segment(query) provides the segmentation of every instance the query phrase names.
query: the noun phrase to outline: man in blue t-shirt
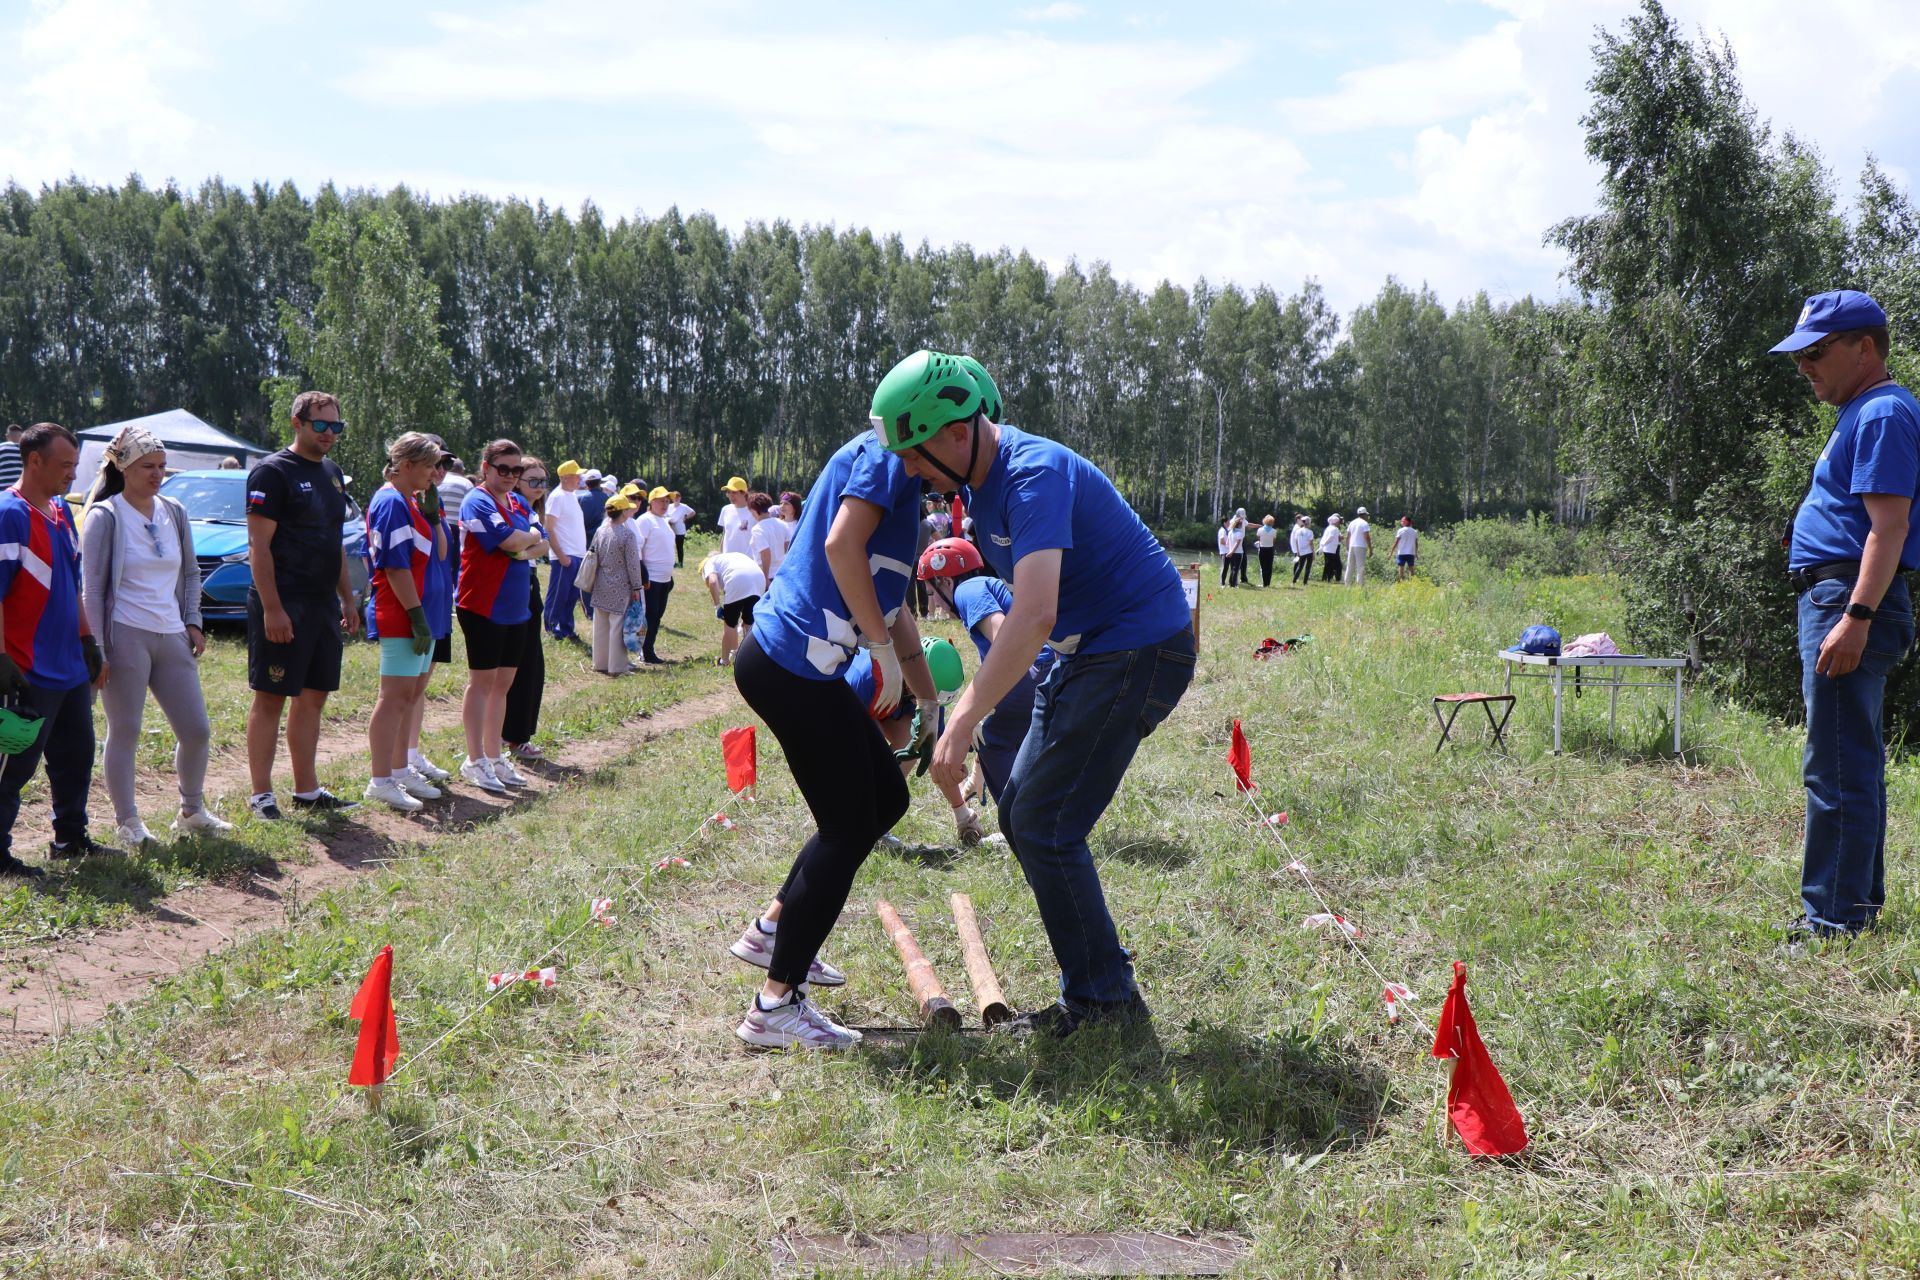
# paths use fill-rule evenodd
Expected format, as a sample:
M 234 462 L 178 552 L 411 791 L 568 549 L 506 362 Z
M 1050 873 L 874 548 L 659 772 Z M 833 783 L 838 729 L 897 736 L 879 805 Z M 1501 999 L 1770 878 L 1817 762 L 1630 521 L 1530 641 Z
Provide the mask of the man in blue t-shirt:
M 1026 873 L 1062 975 L 1060 1002 L 1018 1021 L 1017 1028 L 1065 1036 L 1092 1018 L 1145 1023 L 1147 1015 L 1094 866 L 1087 838 L 1114 794 L 1141 740 L 1173 710 L 1195 674 L 1195 648 L 1184 591 L 1171 560 L 1101 470 L 1062 445 L 996 422 L 1001 398 L 979 363 L 923 350 L 895 365 L 875 392 L 872 426 L 910 476 L 961 495 L 974 525 L 973 541 L 990 568 L 1012 584 L 1013 602 L 980 669 L 955 706 L 937 746 L 932 770 L 936 780 L 960 784 L 973 730 L 1030 669 L 1044 645 L 1059 655 L 1052 674 L 1037 690 L 1031 725 L 1000 800 L 1000 825 Z M 916 405 L 922 386 L 947 385 L 950 365 L 966 367 L 981 393 L 977 409 L 947 420 Z
M 1819 294 L 1806 302 L 1794 332 L 1771 349 L 1791 356 L 1819 400 L 1840 407 L 1839 419 L 1818 460 L 1791 529 L 1789 569 L 1798 600 L 1799 642 L 1808 733 L 1803 772 L 1807 794 L 1801 916 L 1789 926 L 1790 944 L 1797 948 L 1810 938 L 1849 937 L 1872 924 L 1885 901 L 1886 796 L 1882 706 L 1887 675 L 1914 642 L 1915 624 L 1909 589 L 1900 573 L 1920 567 L 1920 525 L 1911 515 L 1920 487 L 1920 403 L 1888 375 L 1889 331 L 1885 311 L 1865 293 L 1845 290 Z
M 31 746 L 8 755 L 0 772 L 0 875 L 39 877 L 41 870 L 14 857 L 10 847 L 23 789 L 45 756 L 53 813 L 53 858 L 75 858 L 109 851 L 96 846 L 87 835 L 87 799 L 94 753 L 93 694 L 103 675 L 103 656 L 80 608 L 80 570 L 73 518 L 62 497 L 72 485 L 78 453 L 76 437 L 63 426 L 44 422 L 26 430 L 19 443 L 24 468 L 17 482 L 0 494 L 0 633 L 4 633 L 4 650 L 0 652 L 0 694 L 18 717 L 40 724 Z

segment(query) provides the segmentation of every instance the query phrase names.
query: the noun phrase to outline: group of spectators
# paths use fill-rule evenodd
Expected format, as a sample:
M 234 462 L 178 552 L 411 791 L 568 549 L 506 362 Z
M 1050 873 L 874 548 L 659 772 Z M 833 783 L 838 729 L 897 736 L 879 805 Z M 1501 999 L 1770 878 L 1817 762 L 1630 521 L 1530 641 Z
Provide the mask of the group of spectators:
M 1292 584 L 1301 586 L 1311 582 L 1316 546 L 1322 559 L 1322 580 L 1358 587 L 1364 585 L 1368 557 L 1374 545 L 1367 507 L 1359 506 L 1352 521 L 1346 523 L 1338 512 L 1330 514 L 1317 540 L 1309 514 L 1296 515 L 1289 532 L 1288 548 L 1292 556 Z M 1244 507 L 1236 510 L 1217 530 L 1217 551 L 1221 559 L 1220 586 L 1251 586 L 1245 550 L 1248 520 Z M 1394 530 L 1393 547 L 1398 581 L 1413 575 L 1417 552 L 1418 534 L 1409 517 L 1403 516 Z M 1269 513 L 1253 530 L 1264 587 L 1270 587 L 1278 537 L 1276 518 Z M 1342 548 L 1347 552 L 1343 567 Z

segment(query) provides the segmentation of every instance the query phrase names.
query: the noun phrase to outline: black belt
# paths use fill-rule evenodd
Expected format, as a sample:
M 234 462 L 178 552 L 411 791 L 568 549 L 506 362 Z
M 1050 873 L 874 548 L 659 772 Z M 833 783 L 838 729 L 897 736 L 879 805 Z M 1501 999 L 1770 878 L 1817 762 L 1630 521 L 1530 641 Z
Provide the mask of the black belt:
M 1831 562 L 1789 570 L 1789 582 L 1796 594 L 1803 594 L 1819 581 L 1859 577 L 1861 565 L 1859 560 Z

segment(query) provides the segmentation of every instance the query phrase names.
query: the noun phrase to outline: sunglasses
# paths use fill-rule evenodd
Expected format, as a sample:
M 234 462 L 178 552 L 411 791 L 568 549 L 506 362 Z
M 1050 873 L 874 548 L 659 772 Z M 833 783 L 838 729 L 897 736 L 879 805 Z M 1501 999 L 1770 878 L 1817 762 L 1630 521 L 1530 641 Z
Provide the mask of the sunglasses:
M 523 482 L 530 486 L 539 487 L 545 487 L 548 482 L 548 478 L 544 475 L 523 475 Z
M 496 464 L 488 464 L 496 473 L 504 477 L 517 478 L 523 475 L 526 470 L 524 465 L 503 466 Z
M 343 434 L 346 425 L 343 420 L 309 419 L 308 425 L 312 431 L 323 434 L 330 433 L 337 435 Z
M 163 556 L 164 551 L 159 538 L 156 522 L 147 521 L 143 523 L 152 538 L 156 555 Z
M 1834 335 L 1791 354 L 1794 362 L 1818 363 L 1831 350 L 1844 339 L 1846 335 Z

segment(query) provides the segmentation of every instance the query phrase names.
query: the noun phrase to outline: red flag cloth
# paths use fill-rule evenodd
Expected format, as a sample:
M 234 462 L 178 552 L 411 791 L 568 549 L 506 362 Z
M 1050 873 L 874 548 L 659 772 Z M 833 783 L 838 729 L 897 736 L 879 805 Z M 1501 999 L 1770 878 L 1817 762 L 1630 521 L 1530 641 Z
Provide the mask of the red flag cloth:
M 1243 791 L 1253 791 L 1255 787 L 1251 779 L 1251 760 L 1250 749 L 1242 731 L 1241 723 L 1237 718 L 1232 725 L 1231 744 L 1227 759 L 1236 775 L 1238 788 Z
M 1465 994 L 1466 965 L 1456 960 L 1454 976 L 1438 1021 L 1432 1057 L 1455 1060 L 1448 1096 L 1448 1108 L 1451 1121 L 1470 1153 L 1480 1156 L 1513 1155 L 1525 1149 L 1529 1142 L 1523 1119 L 1480 1036 Z
M 350 1017 L 361 1021 L 358 1043 L 350 1071 L 349 1085 L 372 1086 L 384 1083 L 396 1064 L 399 1053 L 396 1024 L 391 997 L 392 950 L 389 944 L 377 955 L 350 1006 Z
M 721 735 L 727 774 L 727 785 L 735 794 L 757 783 L 757 769 L 756 728 L 752 726 L 728 729 Z

